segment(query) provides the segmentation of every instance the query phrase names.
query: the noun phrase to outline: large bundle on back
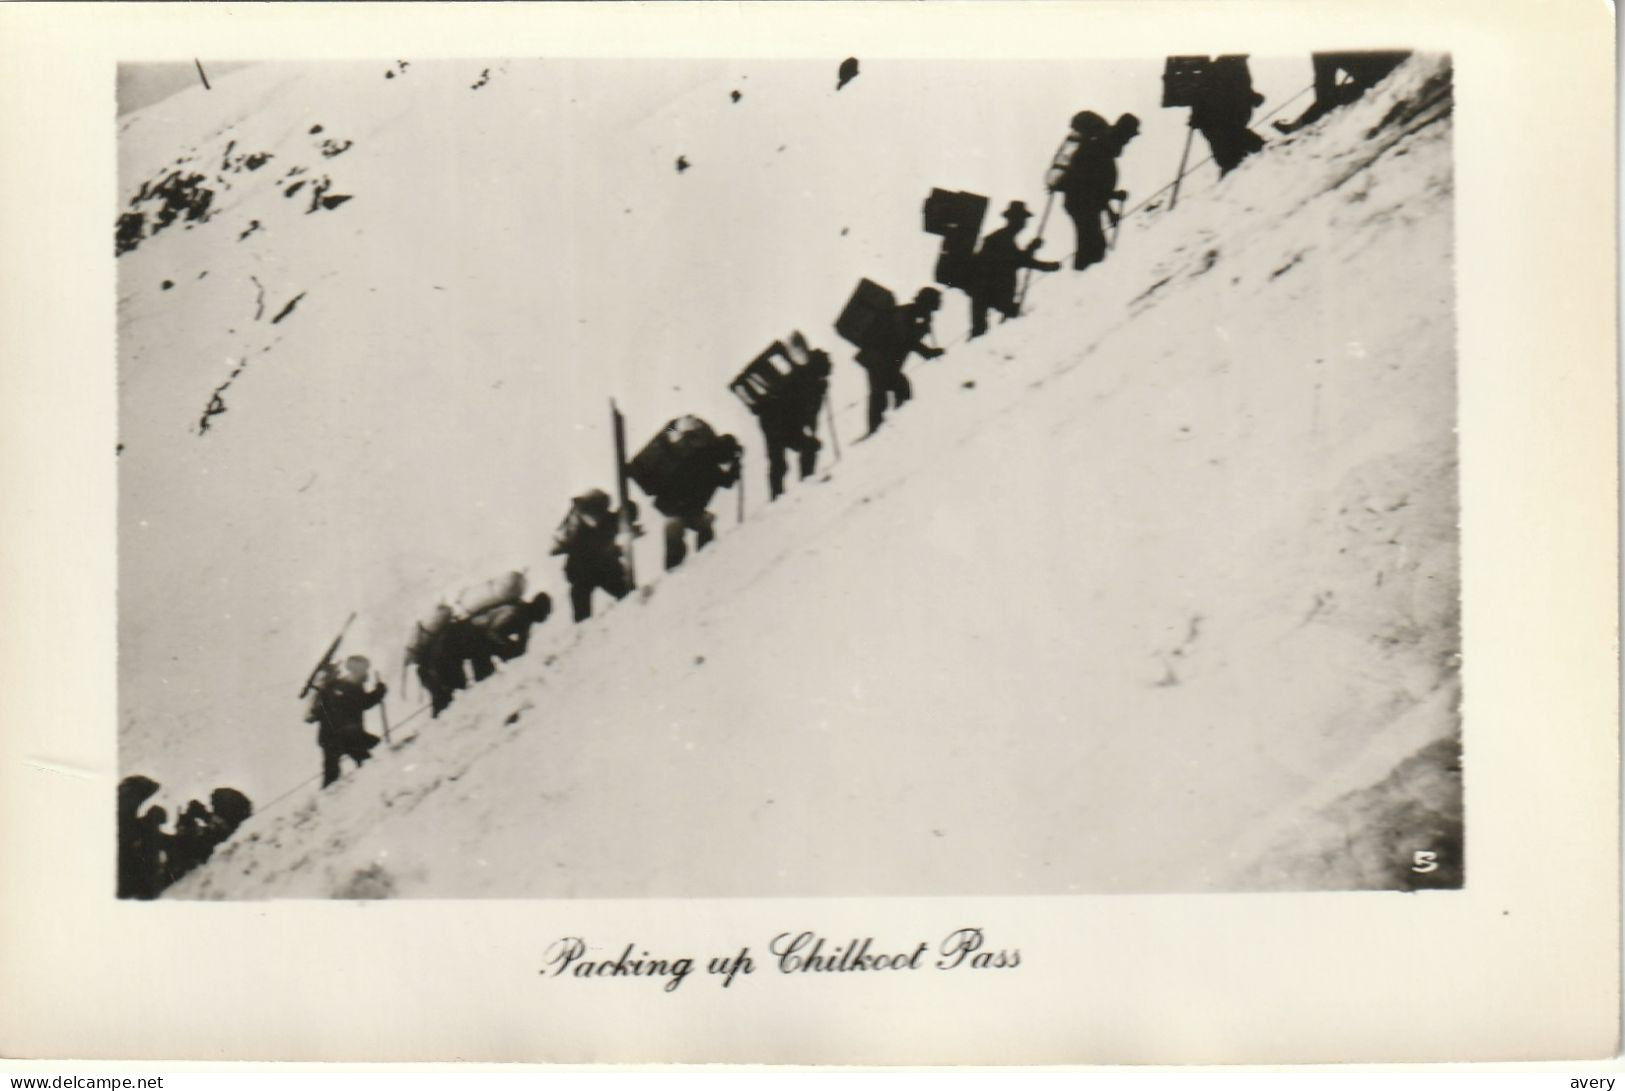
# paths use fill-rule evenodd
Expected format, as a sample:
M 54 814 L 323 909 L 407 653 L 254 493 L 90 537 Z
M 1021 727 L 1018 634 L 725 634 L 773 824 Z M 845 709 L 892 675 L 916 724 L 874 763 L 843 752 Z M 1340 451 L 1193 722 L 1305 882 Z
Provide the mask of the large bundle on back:
M 884 337 L 887 323 L 897 307 L 896 298 L 890 290 L 865 278 L 861 280 L 835 323 L 836 332 L 844 339 L 861 349 L 869 347 Z
M 717 437 L 710 425 L 698 417 L 689 415 L 669 421 L 628 463 L 628 474 L 649 496 L 661 497 L 680 485 L 686 467 L 695 455 L 711 450 L 717 442 Z
M 752 412 L 760 413 L 763 406 L 770 403 L 782 394 L 792 375 L 795 365 L 784 342 L 776 341 L 743 368 L 729 384 L 729 388 Z
M 471 616 L 495 607 L 523 601 L 527 580 L 521 571 L 512 571 L 489 580 L 475 588 L 469 589 L 459 596 L 459 603 L 465 615 Z
M 923 206 L 924 231 L 944 237 L 934 275 L 937 282 L 949 287 L 968 288 L 974 273 L 974 255 L 989 201 L 985 196 L 967 191 L 949 191 L 934 187 Z
M 454 612 L 450 606 L 440 602 L 429 615 L 417 622 L 405 651 L 405 664 L 422 663 L 427 652 L 436 638 L 454 619 Z
M 949 191 L 934 187 L 923 206 L 924 231 L 952 240 L 961 240 L 967 238 L 973 243 L 979 236 L 989 202 L 986 196 L 967 191 Z
M 785 341 L 776 341 L 760 354 L 730 382 L 729 389 L 755 414 L 790 408 L 810 397 L 817 401 L 822 399 L 822 380 L 828 376 L 828 356 L 812 348 L 797 330 Z
M 1051 190 L 1061 188 L 1067 178 L 1074 160 L 1082 149 L 1101 143 L 1112 133 L 1112 126 L 1100 115 L 1092 111 L 1085 110 L 1077 113 L 1071 120 L 1070 129 L 1057 152 L 1046 175 L 1046 186 Z
M 1163 84 L 1162 106 L 1167 108 L 1196 106 L 1201 100 L 1211 61 L 1207 56 L 1184 55 L 1167 57 L 1162 78 Z

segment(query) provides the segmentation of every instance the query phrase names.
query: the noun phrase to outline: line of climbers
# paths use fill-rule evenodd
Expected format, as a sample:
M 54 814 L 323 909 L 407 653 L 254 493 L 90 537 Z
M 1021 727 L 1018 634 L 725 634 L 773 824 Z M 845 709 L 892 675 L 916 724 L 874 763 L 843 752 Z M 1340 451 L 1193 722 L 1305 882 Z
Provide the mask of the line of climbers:
M 172 832 L 163 828 L 169 817 L 166 808 L 156 805 L 140 809 L 161 787 L 147 776 L 131 775 L 119 782 L 117 797 L 117 896 L 121 898 L 155 899 L 165 888 L 208 860 L 215 848 L 224 841 L 254 812 L 251 802 L 244 794 L 227 786 L 212 791 L 209 806 L 193 798 L 177 816 Z
M 552 541 L 552 555 L 562 557 L 575 622 L 590 619 L 596 591 L 622 600 L 637 587 L 630 546 L 642 533 L 639 505 L 628 497 L 628 480 L 637 484 L 664 518 L 664 563 L 668 571 L 683 563 L 690 549 L 703 549 L 715 538 L 715 517 L 709 509 L 718 490 L 740 486 L 744 451 L 739 441 L 692 414 L 669 421 L 633 458 L 625 455 L 623 419 L 615 413 L 619 501 L 597 487 L 574 498 Z M 1033 215 L 1022 200 L 1012 200 L 1003 212 L 1004 226 L 981 236 L 989 199 L 978 194 L 937 189 L 924 201 L 924 230 L 943 238 L 933 277 L 938 284 L 964 291 L 970 302 L 972 339 L 987 334 L 990 311 L 1008 321 L 1021 315 L 1025 271 L 1055 272 L 1061 264 L 1040 259 L 1041 235 L 1024 244 L 1018 240 Z M 491 584 L 460 612 L 442 602 L 416 629 L 405 651 L 438 716 L 456 692 L 493 674 L 496 660 L 508 661 L 525 652 L 530 626 L 546 621 L 552 605 L 544 592 L 526 601 L 523 573 L 513 572 Z M 839 449 L 828 394 L 832 358 L 797 331 L 758 354 L 728 385 L 758 421 L 767 455 L 769 499 L 782 495 L 793 454 L 801 480 L 814 476 L 822 443 L 817 432 L 826 409 L 828 438 Z M 1075 114 L 1045 176 L 1045 220 L 1057 195 L 1075 228 L 1074 270 L 1084 270 L 1105 260 L 1128 194 L 1118 186 L 1117 159 L 1141 130 L 1138 117 L 1124 113 L 1114 123 L 1087 109 Z M 856 347 L 855 361 L 868 376 L 867 437 L 913 396 L 904 365 L 911 355 L 933 360 L 945 351 L 931 343 L 942 292 L 929 285 L 904 304 L 880 284 L 862 278 L 834 325 L 837 333 Z M 1205 136 L 1222 177 L 1264 143 L 1248 126 L 1262 98 L 1254 91 L 1246 56 L 1168 57 L 1163 76 L 1163 105 L 1190 109 L 1189 127 Z M 362 763 L 378 740 L 361 726 L 361 712 L 383 699 L 384 683 L 367 692 L 358 676 L 344 682 L 327 666 L 307 718 L 320 724 L 324 785 L 335 780 L 340 757 Z M 1408 54 L 1315 54 L 1316 102 L 1299 119 L 1276 127 L 1292 132 L 1356 97 L 1399 64 Z
M 1075 114 L 1045 176 L 1046 206 L 1035 237 L 1024 245 L 1018 240 L 1033 215 L 1021 199 L 1007 204 L 1003 227 L 981 236 L 989 198 L 974 193 L 933 190 L 923 206 L 924 230 L 943 238 L 933 279 L 969 297 L 972 339 L 986 335 L 990 311 L 1007 321 L 1022 315 L 1025 273 L 1058 271 L 1061 263 L 1038 258 L 1044 224 L 1058 195 L 1077 235 L 1072 268 L 1082 271 L 1102 261 L 1112 247 L 1128 194 L 1118 186 L 1117 159 L 1141 129 L 1137 116 L 1123 113 L 1114 123 L 1087 109 Z M 715 538 L 715 517 L 709 509 L 718 490 L 739 487 L 742 516 L 742 444 L 692 414 L 669 421 L 634 457 L 626 458 L 623 419 L 613 408 L 619 500 L 596 488 L 575 497 L 554 536 L 551 553 L 562 558 L 575 623 L 591 618 L 595 591 L 622 600 L 637 587 L 631 545 L 642 534 L 637 503 L 628 497 L 628 480 L 637 484 L 664 518 L 664 563 L 668 571 L 683 563 L 690 549 L 703 549 Z M 405 666 L 414 665 L 435 717 L 449 706 L 454 694 L 495 673 L 495 664 L 525 654 L 532 626 L 547 621 L 552 603 L 545 591 L 526 599 L 524 573 L 513 572 L 490 582 L 459 609 L 442 602 L 416 627 L 405 649 Z M 728 385 L 758 421 L 766 451 L 770 500 L 782 495 L 792 453 L 802 481 L 817 473 L 820 415 L 827 413 L 828 438 L 840 455 L 829 396 L 831 357 L 797 332 L 762 351 Z M 911 355 L 933 360 L 946 350 L 931 343 L 942 292 L 927 285 L 905 304 L 880 284 L 862 278 L 835 323 L 837 333 L 856 347 L 855 360 L 868 376 L 867 438 L 913 396 L 904 365 Z M 1248 126 L 1262 98 L 1253 88 L 1246 56 L 1168 57 L 1163 76 L 1163 106 L 1190 108 L 1189 130 L 1203 133 L 1222 178 L 1264 143 Z M 305 721 L 316 724 L 324 788 L 338 779 L 343 757 L 363 765 L 381 740 L 365 729 L 363 714 L 378 706 L 388 735 L 384 682 L 366 688 L 371 665 L 363 656 L 350 656 L 340 671 L 333 658 L 345 632 L 341 630 L 300 694 L 310 694 Z M 1316 99 L 1304 114 L 1275 128 L 1292 133 L 1358 97 L 1406 59 L 1407 53 L 1321 53 L 1313 55 Z M 120 786 L 121 847 L 131 830 L 131 892 L 152 890 L 152 846 L 161 842 L 162 808 L 126 820 Z M 164 848 L 157 856 L 192 863 L 184 850 Z M 121 852 L 120 890 L 128 886 Z

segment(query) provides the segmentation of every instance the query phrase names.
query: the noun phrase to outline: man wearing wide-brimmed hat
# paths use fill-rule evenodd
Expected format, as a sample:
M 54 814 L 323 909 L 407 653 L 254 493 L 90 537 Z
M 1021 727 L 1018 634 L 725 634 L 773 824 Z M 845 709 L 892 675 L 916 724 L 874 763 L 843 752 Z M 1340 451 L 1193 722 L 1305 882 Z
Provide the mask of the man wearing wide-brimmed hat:
M 1020 309 L 1016 299 L 1018 275 L 1023 268 L 1049 272 L 1060 269 L 1059 263 L 1040 260 L 1035 255 L 1044 240 L 1036 238 L 1023 247 L 1016 240 L 1032 216 L 1024 202 L 1014 199 L 1003 213 L 1006 226 L 987 235 L 977 252 L 971 290 L 972 327 L 970 336 L 974 338 L 986 333 L 989 308 L 996 309 L 1007 319 L 1017 317 Z

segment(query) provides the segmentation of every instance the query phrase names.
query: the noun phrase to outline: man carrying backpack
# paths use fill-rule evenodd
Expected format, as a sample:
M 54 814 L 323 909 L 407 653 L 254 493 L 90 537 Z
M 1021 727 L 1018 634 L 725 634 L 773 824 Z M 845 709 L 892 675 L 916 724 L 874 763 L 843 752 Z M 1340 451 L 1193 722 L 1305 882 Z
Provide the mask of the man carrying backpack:
M 1264 102 L 1263 96 L 1253 89 L 1247 55 L 1226 55 L 1217 57 L 1207 65 L 1200 80 L 1189 120 L 1190 127 L 1201 133 L 1209 145 L 1213 160 L 1220 170 L 1221 177 L 1233 170 L 1246 157 L 1263 149 L 1263 139 L 1248 127 L 1256 107 Z
M 594 489 L 573 499 L 571 509 L 555 535 L 552 554 L 565 556 L 564 573 L 570 585 L 574 621 L 578 623 L 590 617 L 593 592 L 601 589 L 619 601 L 631 591 L 622 548 L 617 539 L 623 513 L 613 510 L 610 497 L 601 489 Z M 638 534 L 636 505 L 629 500 L 626 515 L 634 534 Z
M 665 569 L 670 570 L 681 564 L 687 555 L 686 537 L 689 532 L 695 533 L 695 550 L 702 549 L 714 538 L 714 518 L 707 509 L 717 489 L 734 486 L 739 480 L 743 450 L 733 435 L 717 435 L 706 422 L 692 415 L 671 420 L 656 441 L 668 468 L 656 482 L 640 475 L 640 485 L 651 488 L 656 509 L 667 517 L 665 528 Z
M 370 691 L 363 688 L 371 665 L 365 657 L 357 655 L 346 659 L 342 673 L 331 664 L 322 669 L 305 720 L 318 724 L 317 742 L 323 754 L 323 789 L 339 778 L 341 757 L 349 756 L 358 766 L 364 763 L 381 740 L 366 731 L 363 722 L 364 712 L 380 703 L 387 693 L 387 686 L 381 681 Z
M 912 389 L 903 369 L 908 356 L 913 353 L 929 360 L 941 356 L 944 350 L 925 344 L 932 331 L 932 316 L 941 306 L 941 293 L 930 286 L 921 289 L 910 303 L 895 308 L 876 323 L 876 328 L 865 345 L 856 355 L 856 360 L 867 372 L 870 389 L 868 408 L 868 435 L 873 435 L 880 425 L 888 408 L 897 408 L 911 399 Z
M 1064 208 L 1074 223 L 1077 241 L 1073 268 L 1083 270 L 1103 259 L 1108 248 L 1102 221 L 1103 214 L 1115 223 L 1119 214 L 1110 208 L 1113 201 L 1126 199 L 1126 192 L 1117 188 L 1118 174 L 1116 161 L 1128 143 L 1138 135 L 1140 124 L 1135 114 L 1123 114 L 1110 126 L 1093 111 L 1082 111 L 1072 118 L 1071 132 L 1048 180 L 1050 189 L 1062 195 Z
M 821 350 L 807 349 L 805 363 L 795 364 L 782 383 L 755 408 L 768 454 L 770 499 L 777 499 L 783 492 L 790 451 L 797 454 L 800 479 L 805 480 L 815 472 L 817 457 L 822 445 L 816 434 L 819 414 L 825 401 L 831 369 L 830 356 Z
M 495 604 L 471 613 L 468 619 L 475 657 L 489 664 L 491 657 L 507 661 L 517 658 L 527 650 L 531 626 L 545 622 L 551 613 L 551 597 L 544 592 L 539 592 L 530 599 Z M 475 662 L 476 681 L 491 674 L 488 666 L 482 674 L 480 664 Z
M 1018 276 L 1021 270 L 1057 271 L 1060 263 L 1039 260 L 1035 255 L 1044 240 L 1037 238 L 1023 248 L 1016 241 L 1031 215 L 1023 201 L 1011 201 L 1004 214 L 1007 226 L 989 234 L 982 242 L 975 258 L 975 272 L 971 289 L 972 323 L 971 338 L 986 334 L 989 308 L 997 309 L 1006 319 L 1017 317 L 1021 311 L 1016 300 Z

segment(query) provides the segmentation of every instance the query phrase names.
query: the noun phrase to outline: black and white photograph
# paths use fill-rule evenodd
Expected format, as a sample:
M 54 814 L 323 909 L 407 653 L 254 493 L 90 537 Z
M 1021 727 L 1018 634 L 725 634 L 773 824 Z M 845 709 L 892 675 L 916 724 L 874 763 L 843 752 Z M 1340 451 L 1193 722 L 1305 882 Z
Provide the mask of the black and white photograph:
M 1433 52 L 1344 50 L 1295 55 L 1173 55 L 1084 62 L 562 59 L 132 64 L 119 69 L 118 343 L 120 896 L 136 898 L 502 898 L 1076 894 L 1461 888 L 1463 852 L 1451 56 Z
M 681 1066 L 1166 1068 L 1556 1062 L 1616 1055 L 1620 1041 L 1617 288 L 1613 16 L 1586 0 L 1275 3 L 1271 0 L 807 2 L 44 4 L 0 5 L 0 588 L 13 623 L 0 647 L 0 1054 L 27 1072 L 376 1066 L 487 1070 Z

